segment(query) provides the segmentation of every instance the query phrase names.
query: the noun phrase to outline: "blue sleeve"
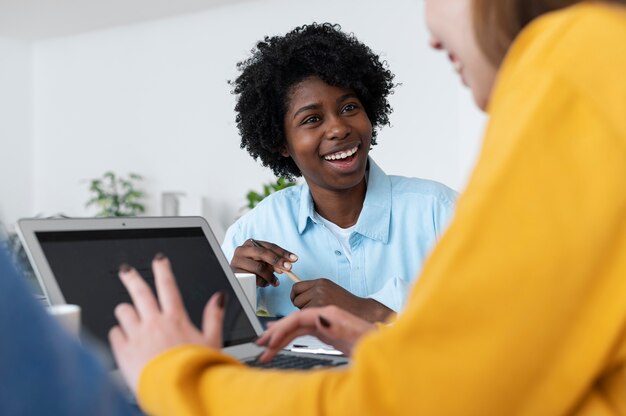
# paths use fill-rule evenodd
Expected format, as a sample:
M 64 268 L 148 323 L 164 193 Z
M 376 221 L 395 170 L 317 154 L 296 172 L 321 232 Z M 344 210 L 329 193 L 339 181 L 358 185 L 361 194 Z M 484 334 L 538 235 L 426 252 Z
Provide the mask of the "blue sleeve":
M 29 292 L 23 280 L 13 266 L 6 252 L 0 248 L 0 333 L 2 337 L 0 344 L 0 415 L 117 415 L 140 414 L 121 392 L 97 360 L 83 348 L 50 317 Z
M 413 281 L 407 281 L 397 277 L 393 277 L 388 279 L 383 287 L 378 291 L 366 297 L 373 299 L 395 312 L 399 312 L 403 309 L 412 286 Z
M 234 255 L 235 249 L 241 245 L 246 240 L 241 238 L 240 233 L 240 224 L 241 218 L 227 229 L 221 248 L 225 255 L 226 259 L 231 262 Z
M 435 230 L 437 235 L 437 240 L 439 240 L 447 228 L 454 214 L 456 202 L 458 195 L 454 190 L 442 185 L 443 189 L 442 195 L 439 199 L 439 201 L 433 213 L 434 217 Z
M 429 181 L 434 188 L 432 202 L 429 206 L 432 217 L 433 230 L 428 226 L 426 235 L 434 232 L 433 246 L 441 238 L 452 218 L 455 209 L 455 205 L 458 195 L 454 190 L 440 183 Z M 398 275 L 389 277 L 381 289 L 367 296 L 367 297 L 375 300 L 396 312 L 403 310 L 406 302 L 415 280 L 419 275 L 419 270 L 415 270 L 411 275 L 409 279 Z M 431 246 L 429 251 L 435 247 Z

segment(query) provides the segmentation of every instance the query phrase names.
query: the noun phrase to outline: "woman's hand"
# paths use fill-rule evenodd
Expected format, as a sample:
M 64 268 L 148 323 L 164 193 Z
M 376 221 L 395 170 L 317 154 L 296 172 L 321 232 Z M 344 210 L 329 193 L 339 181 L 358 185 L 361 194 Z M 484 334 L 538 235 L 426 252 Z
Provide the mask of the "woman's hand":
M 343 310 L 336 306 L 328 306 L 321 308 L 311 308 L 293 313 L 282 319 L 271 324 L 266 332 L 257 340 L 257 345 L 266 346 L 266 350 L 259 359 L 262 363 L 270 360 L 295 338 L 304 335 L 313 335 L 328 344 L 343 352 L 346 356 L 350 356 L 354 346 L 363 335 L 375 329 L 375 325 Z
M 121 304 L 116 307 L 115 315 L 120 323 L 109 331 L 109 339 L 118 365 L 130 387 L 136 391 L 140 374 L 148 362 L 163 352 L 173 347 L 186 344 L 195 344 L 217 349 L 222 347 L 222 330 L 224 311 L 224 293 L 218 292 L 212 296 L 205 307 L 203 319 L 203 328 L 200 332 L 190 320 L 186 312 L 168 259 L 162 255 L 157 255 L 152 263 L 158 299 L 154 295 L 148 285 L 136 270 L 127 265 L 121 265 L 119 275 L 134 304 Z
M 248 239 L 245 243 L 235 249 L 234 255 L 230 264 L 232 269 L 236 272 L 241 272 L 254 273 L 257 277 L 256 281 L 258 287 L 265 287 L 269 285 L 278 286 L 279 282 L 273 272 L 280 273 L 291 270 L 293 262 L 297 261 L 298 257 L 294 254 L 273 243 Z
M 301 309 L 331 305 L 336 305 L 353 314 L 371 322 L 376 322 L 383 321 L 394 312 L 382 304 L 370 298 L 362 298 L 354 295 L 335 283 L 327 279 L 323 279 L 308 280 L 296 283 L 292 286 L 291 295 L 292 304 Z

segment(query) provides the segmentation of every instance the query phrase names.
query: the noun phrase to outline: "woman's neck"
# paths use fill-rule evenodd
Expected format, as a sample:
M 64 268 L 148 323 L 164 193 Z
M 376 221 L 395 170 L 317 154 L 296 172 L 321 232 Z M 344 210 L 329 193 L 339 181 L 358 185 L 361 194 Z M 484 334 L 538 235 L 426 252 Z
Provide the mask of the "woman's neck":
M 309 185 L 310 190 L 315 205 L 315 209 L 318 214 L 342 228 L 347 228 L 356 224 L 363 206 L 366 192 L 366 182 L 364 177 L 363 180 L 356 186 L 350 189 L 336 191 Z

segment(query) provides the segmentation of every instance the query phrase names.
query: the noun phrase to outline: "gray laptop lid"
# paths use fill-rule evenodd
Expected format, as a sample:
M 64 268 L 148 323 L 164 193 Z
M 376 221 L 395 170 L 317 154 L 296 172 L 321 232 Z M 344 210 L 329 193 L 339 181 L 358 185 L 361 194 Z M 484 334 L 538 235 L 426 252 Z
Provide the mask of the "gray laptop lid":
M 189 316 L 196 326 L 201 327 L 202 314 L 206 303 L 212 294 L 218 291 L 224 292 L 227 300 L 223 334 L 224 346 L 234 348 L 248 344 L 261 334 L 262 328 L 252 308 L 244 294 L 206 221 L 201 217 L 141 218 L 64 219 L 24 219 L 19 221 L 19 231 L 36 273 L 51 304 L 73 303 L 81 306 L 83 327 L 101 343 L 108 345 L 107 333 L 117 323 L 113 313 L 116 304 L 131 301 L 118 276 L 119 265 L 123 262 L 135 267 L 154 290 L 154 280 L 151 268 L 151 262 L 155 254 L 160 252 L 169 257 Z

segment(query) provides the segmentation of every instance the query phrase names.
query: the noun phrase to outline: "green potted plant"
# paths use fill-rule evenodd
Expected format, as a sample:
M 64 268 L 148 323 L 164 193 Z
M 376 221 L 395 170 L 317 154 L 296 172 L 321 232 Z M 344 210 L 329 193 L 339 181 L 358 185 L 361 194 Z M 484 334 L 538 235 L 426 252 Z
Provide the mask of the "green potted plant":
M 96 216 L 103 217 L 117 217 L 136 216 L 145 212 L 145 206 L 141 201 L 145 194 L 141 191 L 137 189 L 137 183 L 143 179 L 139 174 L 131 173 L 126 177 L 120 176 L 108 170 L 101 178 L 97 178 L 90 180 L 90 185 L 89 190 L 93 195 L 86 204 L 87 208 L 92 205 L 98 206 L 99 211 Z
M 249 191 L 247 195 L 247 199 L 248 203 L 246 207 L 250 209 L 254 208 L 254 207 L 266 197 L 273 193 L 286 188 L 296 185 L 296 182 L 286 180 L 283 176 L 279 176 L 275 182 L 268 183 L 263 185 L 263 191 L 259 192 L 253 191 Z

